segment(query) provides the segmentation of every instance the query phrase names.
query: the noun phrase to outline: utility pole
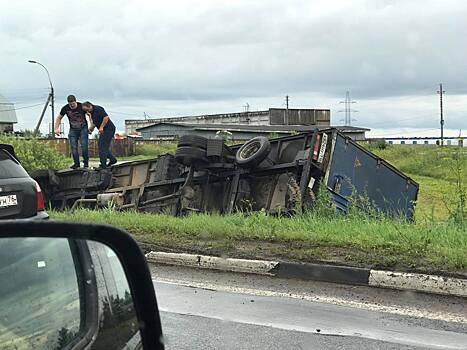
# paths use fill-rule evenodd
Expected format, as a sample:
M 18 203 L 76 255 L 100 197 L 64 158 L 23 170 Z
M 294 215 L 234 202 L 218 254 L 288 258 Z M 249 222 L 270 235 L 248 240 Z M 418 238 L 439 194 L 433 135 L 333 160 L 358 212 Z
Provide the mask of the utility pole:
M 44 115 L 49 104 L 51 99 L 51 94 L 49 94 L 45 104 L 42 111 L 39 119 L 34 130 L 34 135 L 37 136 L 39 135 L 39 132 L 40 126 L 42 122 Z
M 54 126 L 55 113 L 54 106 L 54 89 L 51 82 L 50 81 L 51 87 L 50 97 L 51 103 L 51 131 L 50 135 L 52 139 L 53 138 L 55 137 Z
M 289 125 L 289 95 L 286 95 L 285 98 L 286 107 L 285 120 L 285 125 Z
M 437 92 L 440 96 L 440 118 L 441 136 L 441 146 L 445 145 L 444 144 L 444 125 L 443 106 L 443 94 L 446 92 L 443 90 L 442 83 L 439 84 L 439 89 Z
M 28 60 L 29 63 L 41 65 L 40 66 L 46 71 L 50 86 L 50 92 L 43 110 L 40 117 L 34 133 L 37 135 L 38 132 L 45 112 L 48 105 L 50 102 L 51 110 L 51 126 L 50 137 L 54 139 L 54 122 L 55 118 L 54 103 L 54 90 L 52 82 L 50 76 L 49 72 L 45 66 L 39 62 L 34 60 Z
M 351 126 L 352 119 L 351 117 L 351 113 L 354 112 L 358 112 L 358 111 L 351 108 L 352 103 L 353 104 L 358 102 L 351 100 L 349 91 L 346 91 L 346 96 L 344 101 L 340 101 L 339 103 L 344 105 L 344 110 L 340 110 L 339 112 L 345 112 L 345 116 L 344 123 L 345 126 Z

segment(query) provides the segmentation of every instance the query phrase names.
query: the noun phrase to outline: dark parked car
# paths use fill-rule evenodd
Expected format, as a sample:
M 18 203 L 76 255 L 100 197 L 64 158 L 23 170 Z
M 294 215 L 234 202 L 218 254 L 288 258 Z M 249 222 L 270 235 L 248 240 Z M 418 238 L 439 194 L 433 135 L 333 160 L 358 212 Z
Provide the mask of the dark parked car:
M 40 186 L 35 180 L 31 178 L 22 166 L 15 154 L 14 148 L 10 145 L 6 144 L 0 144 L 0 219 L 48 219 L 48 215 L 45 208 L 42 192 Z

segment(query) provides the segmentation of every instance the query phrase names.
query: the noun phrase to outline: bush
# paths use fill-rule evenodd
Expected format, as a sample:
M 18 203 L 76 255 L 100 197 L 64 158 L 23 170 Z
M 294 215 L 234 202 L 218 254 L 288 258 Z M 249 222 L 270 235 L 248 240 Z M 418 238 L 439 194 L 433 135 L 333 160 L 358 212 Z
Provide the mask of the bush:
M 37 139 L 33 138 L 28 139 L 5 134 L 0 134 L 0 143 L 11 144 L 14 148 L 17 156 L 21 162 L 22 166 L 29 172 L 39 169 L 60 169 L 66 167 L 68 164 L 68 158 L 61 154 L 52 147 L 48 147 Z
M 160 155 L 169 153 L 174 155 L 176 147 L 176 143 L 168 142 L 166 143 L 138 143 L 136 146 L 136 155 L 140 155 L 154 157 Z

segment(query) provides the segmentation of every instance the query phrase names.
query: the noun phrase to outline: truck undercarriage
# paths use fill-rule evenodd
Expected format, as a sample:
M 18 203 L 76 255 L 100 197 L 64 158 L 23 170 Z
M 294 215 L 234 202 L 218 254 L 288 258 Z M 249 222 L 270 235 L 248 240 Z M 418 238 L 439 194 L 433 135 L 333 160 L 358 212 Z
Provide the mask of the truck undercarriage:
M 117 209 L 136 209 L 141 211 L 182 215 L 191 212 L 212 212 L 227 214 L 236 211 L 250 211 L 265 210 L 271 213 L 295 213 L 313 207 L 320 186 L 325 186 L 337 208 L 345 212 L 351 196 L 366 198 L 379 210 L 389 215 L 403 215 L 411 220 L 418 191 L 418 184 L 387 163 L 334 129 L 322 130 L 272 139 L 257 137 L 241 145 L 227 146 L 222 139 L 208 139 L 193 135 L 181 136 L 175 155 L 163 155 L 152 159 L 122 163 L 103 170 L 40 170 L 30 174 L 40 185 L 47 200 L 53 208 L 61 210 L 80 206 L 93 208 L 111 206 Z

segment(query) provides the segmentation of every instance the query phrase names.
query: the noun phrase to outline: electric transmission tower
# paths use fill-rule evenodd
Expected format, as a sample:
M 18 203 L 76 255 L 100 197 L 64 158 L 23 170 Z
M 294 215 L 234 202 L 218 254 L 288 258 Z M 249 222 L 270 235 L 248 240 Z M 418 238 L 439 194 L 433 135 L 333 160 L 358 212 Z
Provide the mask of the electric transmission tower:
M 357 112 L 359 112 L 358 111 L 351 108 L 351 105 L 357 103 L 356 101 L 351 100 L 349 91 L 347 91 L 345 100 L 338 103 L 343 104 L 344 104 L 344 110 L 339 110 L 339 112 L 344 112 L 345 114 L 344 125 L 347 126 L 351 126 L 351 122 L 356 120 L 351 118 L 351 114 Z

